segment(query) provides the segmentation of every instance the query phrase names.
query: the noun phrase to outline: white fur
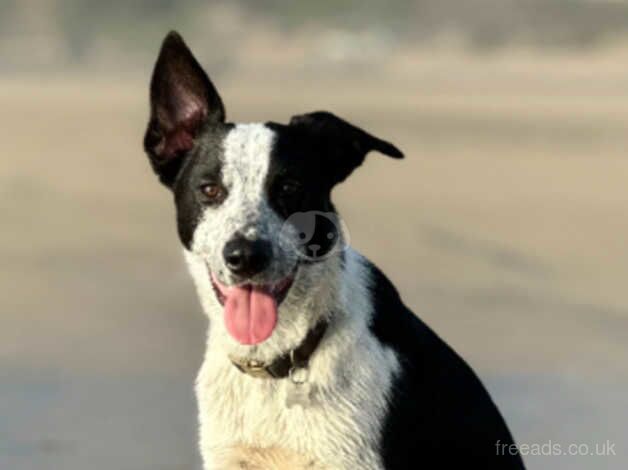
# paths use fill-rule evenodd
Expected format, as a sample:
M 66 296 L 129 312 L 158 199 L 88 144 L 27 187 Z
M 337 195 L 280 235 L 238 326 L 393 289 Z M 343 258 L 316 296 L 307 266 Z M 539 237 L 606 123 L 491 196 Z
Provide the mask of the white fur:
M 262 125 L 237 125 L 225 138 L 223 178 L 230 194 L 220 208 L 207 210 L 195 233 L 191 251 L 185 250 L 185 255 L 203 307 L 210 319 L 205 360 L 198 375 L 196 389 L 199 408 L 201 452 L 206 470 L 223 469 L 225 460 L 236 461 L 247 458 L 243 449 L 253 449 L 247 454 L 258 456 L 258 450 L 272 449 L 273 455 L 301 456 L 304 462 L 315 462 L 315 468 L 350 470 L 383 468 L 378 445 L 392 379 L 400 368 L 394 351 L 382 346 L 369 330 L 368 325 L 373 313 L 368 288 L 370 281 L 364 258 L 351 249 L 346 250 L 344 266 L 336 255 L 318 263 L 300 266 L 293 285 L 280 307 L 278 324 L 272 336 L 259 346 L 244 346 L 237 343 L 226 332 L 222 316 L 222 307 L 216 299 L 209 277 L 210 269 L 227 280 L 220 253 L 224 244 L 236 230 L 247 230 L 250 237 L 280 234 L 281 220 L 269 207 L 263 187 L 274 137 L 271 130 Z M 329 329 L 310 361 L 309 385 L 313 388 L 313 400 L 309 406 L 286 407 L 286 396 L 294 384 L 288 379 L 271 380 L 254 378 L 238 371 L 229 360 L 229 355 L 268 362 L 298 346 L 312 327 L 324 316 L 329 318 Z M 281 250 L 278 243 L 270 273 L 278 279 L 288 274 L 297 263 L 296 254 Z

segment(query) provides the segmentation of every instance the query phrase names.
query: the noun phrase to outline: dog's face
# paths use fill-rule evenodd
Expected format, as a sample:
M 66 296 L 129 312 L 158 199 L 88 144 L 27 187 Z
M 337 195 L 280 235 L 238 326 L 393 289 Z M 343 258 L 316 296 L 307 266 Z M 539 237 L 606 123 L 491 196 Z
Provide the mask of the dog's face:
M 288 124 L 234 124 L 226 122 L 222 101 L 210 80 L 177 34 L 172 32 L 165 40 L 155 68 L 151 85 L 151 116 L 145 139 L 145 147 L 153 167 L 163 183 L 173 191 L 176 203 L 178 232 L 187 254 L 203 265 L 217 301 L 223 306 L 226 329 L 237 342 L 247 345 L 261 343 L 273 334 L 279 319 L 279 306 L 284 302 L 294 304 L 307 295 L 307 289 L 320 283 L 324 265 L 340 253 L 345 240 L 330 197 L 332 188 L 347 177 L 362 162 L 369 151 L 376 150 L 396 158 L 402 158 L 401 152 L 392 145 L 374 137 L 327 112 L 319 112 L 293 117 Z

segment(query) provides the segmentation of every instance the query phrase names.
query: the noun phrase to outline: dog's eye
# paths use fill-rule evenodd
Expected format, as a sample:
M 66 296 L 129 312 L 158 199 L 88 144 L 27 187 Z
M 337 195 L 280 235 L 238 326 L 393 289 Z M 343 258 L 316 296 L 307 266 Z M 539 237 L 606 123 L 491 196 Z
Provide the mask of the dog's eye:
M 291 180 L 287 180 L 280 183 L 279 188 L 280 194 L 283 196 L 291 196 L 299 193 L 301 189 L 301 185 L 296 181 Z
M 210 203 L 214 203 L 221 202 L 224 198 L 226 194 L 225 189 L 221 185 L 214 183 L 209 183 L 201 186 L 200 190 L 205 199 Z

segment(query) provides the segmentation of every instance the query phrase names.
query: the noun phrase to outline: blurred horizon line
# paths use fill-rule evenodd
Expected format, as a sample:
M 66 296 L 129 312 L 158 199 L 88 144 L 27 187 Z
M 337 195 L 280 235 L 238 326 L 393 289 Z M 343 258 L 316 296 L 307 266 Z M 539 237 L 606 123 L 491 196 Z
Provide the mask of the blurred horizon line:
M 512 53 L 545 56 L 597 55 L 628 48 L 628 0 L 469 0 L 462 4 L 453 0 L 393 0 L 384 9 L 379 2 L 350 0 L 322 1 L 312 5 L 281 0 L 204 2 L 196 0 L 150 2 L 146 0 L 99 2 L 95 0 L 6 0 L 0 7 L 0 74 L 6 76 L 60 71 L 105 73 L 113 67 L 113 74 L 132 74 L 151 66 L 163 36 L 171 29 L 179 30 L 202 62 L 219 75 L 252 62 L 261 67 L 278 67 L 298 70 L 322 68 L 357 69 L 360 74 L 366 68 L 405 60 L 420 59 L 432 53 L 480 57 L 501 57 Z

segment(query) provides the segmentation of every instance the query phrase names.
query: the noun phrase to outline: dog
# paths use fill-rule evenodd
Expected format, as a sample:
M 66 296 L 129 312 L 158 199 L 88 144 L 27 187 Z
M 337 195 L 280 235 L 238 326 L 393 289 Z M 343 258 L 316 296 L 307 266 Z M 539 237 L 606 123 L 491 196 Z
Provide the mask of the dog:
M 196 384 L 200 426 L 200 450 L 205 469 L 273 469 L 398 470 L 439 467 L 455 464 L 467 467 L 524 469 L 519 454 L 499 452 L 515 442 L 490 396 L 469 366 L 404 305 L 396 289 L 379 269 L 350 247 L 329 194 L 357 168 L 372 151 L 397 159 L 404 157 L 397 147 L 326 111 L 293 116 L 287 125 L 275 122 L 238 124 L 227 122 L 223 102 L 212 82 L 178 33 L 172 31 L 164 40 L 152 76 L 150 88 L 150 117 L 143 144 L 155 174 L 174 195 L 178 233 L 187 263 L 209 323 L 206 353 Z

